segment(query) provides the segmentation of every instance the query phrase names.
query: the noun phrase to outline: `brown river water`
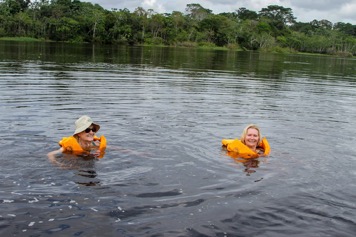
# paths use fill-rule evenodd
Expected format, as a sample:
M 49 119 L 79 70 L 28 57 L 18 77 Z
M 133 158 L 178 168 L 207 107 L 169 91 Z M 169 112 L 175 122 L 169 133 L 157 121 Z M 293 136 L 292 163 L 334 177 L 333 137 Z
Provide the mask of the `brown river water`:
M 1 178 L 0 189 L 0 236 L 262 236 L 324 236 L 353 237 L 356 232 L 356 148 L 355 144 L 356 122 L 356 60 L 321 56 L 287 55 L 188 49 L 75 45 L 65 44 L 0 42 L 0 126 L 2 130 L 0 141 Z M 97 135 L 105 135 L 109 143 L 103 159 L 63 156 L 57 157 L 64 165 L 60 167 L 49 162 L 46 153 L 58 148 L 58 140 L 74 133 L 74 121 L 86 113 L 102 126 Z M 269 157 L 242 163 L 228 156 L 221 147 L 221 139 L 239 137 L 244 127 L 250 123 L 257 123 L 270 143 L 272 151 Z

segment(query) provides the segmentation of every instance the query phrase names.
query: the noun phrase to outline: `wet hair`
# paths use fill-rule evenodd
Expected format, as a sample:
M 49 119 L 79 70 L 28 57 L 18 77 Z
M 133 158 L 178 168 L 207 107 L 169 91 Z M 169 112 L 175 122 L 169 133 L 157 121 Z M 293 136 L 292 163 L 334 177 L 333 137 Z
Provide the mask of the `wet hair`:
M 253 128 L 251 129 L 256 129 L 258 132 L 259 139 L 257 144 L 261 144 L 260 143 L 262 140 L 262 136 L 260 130 L 258 126 L 254 124 L 250 124 L 246 126 L 243 131 L 240 138 L 241 142 L 245 144 L 245 138 L 247 134 L 248 129 Z

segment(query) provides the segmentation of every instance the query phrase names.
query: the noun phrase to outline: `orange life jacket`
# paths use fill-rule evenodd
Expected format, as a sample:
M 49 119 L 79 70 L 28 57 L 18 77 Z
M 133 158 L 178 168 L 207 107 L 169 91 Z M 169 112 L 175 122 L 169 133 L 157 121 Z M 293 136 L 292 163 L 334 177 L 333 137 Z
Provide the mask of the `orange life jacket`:
M 240 157 L 241 158 L 247 158 L 245 159 L 252 158 L 257 158 L 262 155 L 260 155 L 256 152 L 253 151 L 238 139 L 223 139 L 222 141 L 222 145 L 227 148 L 228 153 L 234 155 L 234 158 Z M 264 151 L 263 155 L 266 156 L 270 153 L 271 149 L 269 144 L 265 136 L 257 147 L 258 148 L 262 148 Z
M 71 137 L 63 137 L 61 141 L 59 141 L 59 145 L 63 148 L 64 148 L 65 152 L 68 152 L 77 155 L 85 154 L 89 154 L 90 152 L 87 151 L 82 148 L 75 137 L 73 136 L 69 136 Z M 102 135 L 100 138 L 96 136 L 94 136 L 94 141 L 99 141 L 100 143 L 98 150 L 100 150 L 100 154 L 98 158 L 102 158 L 104 156 L 104 152 L 106 148 L 106 138 Z

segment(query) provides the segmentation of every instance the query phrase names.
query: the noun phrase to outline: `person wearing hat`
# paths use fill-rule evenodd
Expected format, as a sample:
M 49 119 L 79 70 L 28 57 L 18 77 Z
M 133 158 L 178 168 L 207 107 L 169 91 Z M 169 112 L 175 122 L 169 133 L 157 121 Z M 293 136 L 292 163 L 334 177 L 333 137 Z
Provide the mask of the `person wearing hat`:
M 63 137 L 61 141 L 59 142 L 60 148 L 47 154 L 48 158 L 55 163 L 55 155 L 62 153 L 68 153 L 76 155 L 87 155 L 92 154 L 98 158 L 102 158 L 104 154 L 106 147 L 106 138 L 102 135 L 100 138 L 95 135 L 99 130 L 101 126 L 95 123 L 89 116 L 85 115 L 79 118 L 75 123 L 75 127 L 76 127 L 75 131 L 73 135 L 69 137 Z

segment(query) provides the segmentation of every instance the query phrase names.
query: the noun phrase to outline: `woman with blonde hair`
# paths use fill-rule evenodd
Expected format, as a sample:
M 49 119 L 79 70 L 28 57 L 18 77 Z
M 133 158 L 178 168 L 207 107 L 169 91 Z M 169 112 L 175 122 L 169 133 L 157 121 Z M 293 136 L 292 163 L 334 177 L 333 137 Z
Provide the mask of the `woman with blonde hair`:
M 268 142 L 266 138 L 262 136 L 260 130 L 258 126 L 254 124 L 250 124 L 245 127 L 241 135 L 240 139 L 222 139 L 222 145 L 226 148 L 228 152 L 232 152 L 236 157 L 247 158 L 257 158 L 261 156 L 267 156 L 270 152 L 270 147 Z
M 240 138 L 241 142 L 250 148 L 251 150 L 256 151 L 259 144 L 261 143 L 262 139 L 260 130 L 258 126 L 254 124 L 249 124 L 249 125 L 245 127 L 242 133 Z

